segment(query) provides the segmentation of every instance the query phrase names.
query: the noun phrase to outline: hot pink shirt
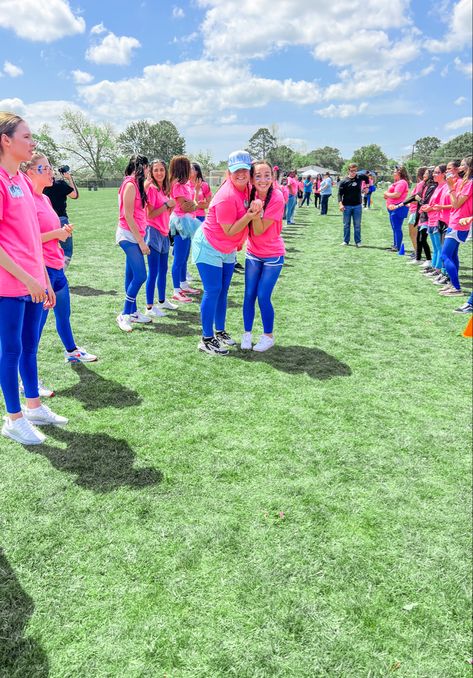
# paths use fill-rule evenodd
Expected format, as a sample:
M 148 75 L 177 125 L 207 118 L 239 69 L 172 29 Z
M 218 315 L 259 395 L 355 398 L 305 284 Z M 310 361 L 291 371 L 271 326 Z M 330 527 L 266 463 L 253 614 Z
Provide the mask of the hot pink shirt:
M 303 181 L 299 181 L 298 184 L 298 190 L 303 192 L 304 190 L 304 183 Z
M 140 235 L 143 237 L 146 231 L 147 220 L 147 216 L 144 208 L 143 208 L 138 185 L 133 175 L 125 177 L 120 187 L 118 196 L 119 210 L 119 226 L 125 230 L 130 231 L 130 229 L 125 216 L 125 212 L 123 202 L 123 194 L 126 186 L 131 183 L 135 189 L 135 197 L 134 202 L 133 217 L 138 227 Z
M 289 192 L 292 196 L 297 194 L 298 187 L 298 183 L 296 179 L 292 177 L 288 177 L 287 180 L 287 184 Z
M 279 184 L 279 182 L 275 180 L 274 182 L 273 180 L 273 188 L 280 190 L 282 194 L 284 199 L 284 203 L 288 203 L 289 191 L 287 187 L 287 186 Z
M 463 226 L 458 221 L 462 218 L 473 216 L 473 204 L 472 193 L 473 181 L 468 179 L 463 187 L 461 187 L 462 180 L 456 183 L 455 191 L 456 197 L 467 196 L 467 199 L 460 208 L 451 210 L 449 225 L 452 229 L 460 231 L 469 231 L 471 225 Z
M 388 189 L 388 193 L 398 193 L 401 195 L 397 198 L 390 198 L 386 199 L 386 205 L 399 204 L 405 200 L 408 194 L 408 183 L 402 179 L 398 181 L 393 183 Z
M 418 194 L 422 195 L 422 194 L 424 183 L 423 179 L 422 181 L 418 182 L 412 190 L 410 195 L 412 196 Z M 416 212 L 418 204 L 417 200 L 409 204 L 409 211 L 412 212 Z
M 210 187 L 207 182 L 202 182 L 201 188 L 198 195 L 198 203 L 205 200 L 212 196 Z M 197 217 L 206 215 L 205 209 L 198 209 L 194 214 Z M 193 191 L 195 190 L 194 186 L 192 182 L 190 182 L 192 187 Z
M 4 169 L 0 166 L 0 245 L 12 260 L 36 280 L 45 289 L 46 283 L 40 231 L 36 211 L 31 182 L 23 173 L 19 172 L 11 178 Z M 15 297 L 29 295 L 29 291 L 24 284 L 0 266 L 0 296 Z
M 194 216 L 194 212 L 184 212 L 180 206 L 177 198 L 183 198 L 192 201 L 194 198 L 194 190 L 190 181 L 189 181 L 184 184 L 179 183 L 178 181 L 174 181 L 171 187 L 170 196 L 176 201 L 176 205 L 174 208 L 174 214 L 179 217 L 186 216 Z
M 221 224 L 229 225 L 233 224 L 246 214 L 248 208 L 249 190 L 240 191 L 232 184 L 231 179 L 227 179 L 212 198 L 206 218 L 202 225 L 202 229 L 206 239 L 215 249 L 224 254 L 228 254 L 241 247 L 248 235 L 248 226 L 233 236 L 226 235 Z
M 284 199 L 280 190 L 273 190 L 269 203 L 264 211 L 263 220 L 273 219 L 273 223 L 269 227 L 263 234 L 259 235 L 254 234 L 253 228 L 249 229 L 247 248 L 248 253 L 261 258 L 281 256 L 285 255 L 285 247 L 284 242 L 281 236 L 284 207 Z
M 450 197 L 448 191 L 448 185 L 446 182 L 441 185 L 436 187 L 429 201 L 429 206 L 451 204 Z M 428 222 L 429 226 L 435 226 L 439 220 L 441 220 L 448 224 L 450 210 L 437 210 L 428 212 Z M 447 187 L 447 192 L 444 191 Z
M 448 185 L 446 182 L 442 185 L 442 189 L 438 197 L 437 203 L 441 205 L 451 205 L 451 199 Z M 443 221 L 444 223 L 449 224 L 452 209 L 445 209 L 439 211 L 439 220 Z
M 54 230 L 61 228 L 61 223 L 56 213 L 52 207 L 50 200 L 46 195 L 33 193 L 37 214 L 41 234 L 48 233 Z M 64 252 L 59 243 L 59 239 L 56 238 L 42 243 L 43 255 L 45 266 L 58 270 L 64 268 Z
M 165 193 L 158 188 L 155 184 L 151 183 L 147 190 L 147 194 L 148 204 L 151 210 L 159 209 L 168 199 Z M 163 236 L 167 236 L 169 233 L 169 225 L 170 213 L 168 209 L 166 209 L 160 214 L 151 218 L 148 215 L 147 223 L 152 227 L 159 231 Z

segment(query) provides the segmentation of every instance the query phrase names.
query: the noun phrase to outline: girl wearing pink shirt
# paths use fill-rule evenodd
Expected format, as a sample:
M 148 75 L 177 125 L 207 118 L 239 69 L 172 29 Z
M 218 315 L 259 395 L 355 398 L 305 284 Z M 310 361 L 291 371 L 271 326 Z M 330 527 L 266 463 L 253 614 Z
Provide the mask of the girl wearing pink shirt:
M 116 242 L 123 250 L 126 256 L 125 281 L 125 301 L 122 313 L 117 316 L 117 323 L 121 330 L 128 332 L 132 332 L 134 323 L 150 323 L 153 319 L 138 311 L 136 301 L 137 294 L 147 278 L 144 256 L 150 254 L 150 249 L 145 240 L 147 216 L 145 210 L 147 200 L 145 189 L 145 176 L 148 166 L 148 160 L 144 155 L 131 156 L 125 171 L 125 176 L 119 191 L 119 220 L 116 233 Z
M 442 251 L 442 258 L 448 275 L 450 279 L 450 285 L 439 293 L 444 296 L 462 296 L 462 292 L 459 279 L 459 260 L 458 255 L 459 245 L 466 241 L 470 228 L 469 224 L 463 225 L 463 219 L 473 214 L 473 200 L 472 196 L 473 186 L 473 160 L 471 156 L 462 160 L 459 173 L 462 178 L 458 180 L 447 174 L 446 180 L 448 185 L 452 207 L 449 224 Z
M 383 196 L 386 201 L 386 206 L 394 205 L 402 202 L 406 199 L 408 192 L 408 187 L 409 178 L 405 167 L 396 167 L 393 173 L 394 182 L 390 186 Z M 402 226 L 408 212 L 407 206 L 402 206 L 393 211 L 388 210 L 391 225 L 393 233 L 393 248 L 396 252 L 400 250 L 403 238 Z
M 198 195 L 196 196 L 198 201 L 198 208 L 195 212 L 195 217 L 202 222 L 205 220 L 206 211 L 209 207 L 212 196 L 212 193 L 209 184 L 204 180 L 201 168 L 198 163 L 191 163 L 191 169 L 190 182 L 195 191 L 195 185 L 196 181 L 200 181 L 200 190 Z
M 272 186 L 272 174 L 270 165 L 264 161 L 252 163 L 250 174 L 253 185 L 249 201 L 258 200 L 262 203 L 262 211 L 254 216 L 249 227 L 245 268 L 245 288 L 243 308 L 244 332 L 241 343 L 241 349 L 263 352 L 271 348 L 274 344 L 273 330 L 274 324 L 274 309 L 271 302 L 271 296 L 284 264 L 285 246 L 281 236 L 284 207 L 284 200 L 281 192 Z M 263 334 L 252 348 L 252 331 L 254 320 L 256 299 L 258 299 L 263 325 Z
M 146 292 L 147 308 L 144 314 L 152 318 L 164 316 L 164 309 L 177 310 L 177 305 L 173 304 L 165 298 L 170 243 L 169 232 L 170 213 L 176 203 L 169 195 L 169 179 L 166 164 L 161 160 L 154 160 L 150 165 L 148 178 L 145 183 L 145 188 L 147 195 L 147 226 L 145 240 L 150 249 L 148 257 L 148 274 L 146 284 Z M 155 287 L 158 291 L 158 304 L 154 304 Z
M 67 424 L 67 419 L 54 413 L 40 401 L 38 387 L 37 360 L 40 326 L 44 304 L 51 308 L 55 306 L 55 294 L 51 287 L 44 264 L 40 232 L 30 180 L 19 169 L 20 163 L 31 160 L 36 145 L 28 126 L 18 115 L 0 111 L 0 383 L 8 412 L 1 434 L 25 445 L 41 444 L 46 438 L 34 425 L 52 424 L 57 425 Z M 26 407 L 21 409 L 19 393 L 18 372 L 22 378 L 26 400 Z
M 444 223 L 449 221 L 451 202 L 445 177 L 447 168 L 445 164 L 441 164 L 434 169 L 433 174 L 433 179 L 435 183 L 435 188 L 429 200 L 428 204 L 422 205 L 421 210 L 427 214 L 428 220 L 428 230 L 433 246 L 433 250 L 431 266 L 426 268 L 426 275 L 433 277 L 440 274 L 442 268 L 441 249 L 442 251 L 441 237 L 439 225 L 441 221 Z
M 64 346 L 64 359 L 66 363 L 93 362 L 97 360 L 96 356 L 87 352 L 83 347 L 78 347 L 74 339 L 70 321 L 71 312 L 69 286 L 64 272 L 65 266 L 65 256 L 64 251 L 60 246 L 60 242 L 64 242 L 72 235 L 73 227 L 70 223 L 62 227 L 60 219 L 54 210 L 49 198 L 42 193 L 45 187 L 53 185 L 53 170 L 45 156 L 36 152 L 31 160 L 22 167 L 31 181 L 33 188 L 33 194 L 40 229 L 43 252 L 43 258 L 52 288 L 56 296 L 56 303 L 54 309 L 57 331 Z M 40 337 L 47 319 L 49 310 L 45 308 L 42 316 L 40 328 Z

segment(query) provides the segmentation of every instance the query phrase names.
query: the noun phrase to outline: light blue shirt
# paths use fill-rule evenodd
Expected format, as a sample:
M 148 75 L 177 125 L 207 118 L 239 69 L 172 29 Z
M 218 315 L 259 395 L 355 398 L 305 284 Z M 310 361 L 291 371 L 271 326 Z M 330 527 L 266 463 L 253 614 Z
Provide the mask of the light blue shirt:
M 327 178 L 324 178 L 320 186 L 320 194 L 323 195 L 331 195 L 332 193 L 332 181 L 330 177 L 325 177 Z

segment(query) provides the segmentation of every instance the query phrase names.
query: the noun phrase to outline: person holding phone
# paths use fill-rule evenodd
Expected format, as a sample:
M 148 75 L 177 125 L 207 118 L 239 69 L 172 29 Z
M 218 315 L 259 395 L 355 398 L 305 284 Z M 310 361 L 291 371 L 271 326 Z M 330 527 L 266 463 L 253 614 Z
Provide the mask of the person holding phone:
M 50 200 L 54 210 L 58 216 L 62 226 L 69 224 L 69 220 L 67 212 L 67 198 L 75 200 L 79 198 L 79 190 L 74 180 L 68 165 L 64 165 L 58 169 L 59 178 L 53 176 L 53 181 L 51 185 L 46 187 L 44 192 Z M 64 269 L 67 269 L 71 261 L 73 254 L 73 235 L 63 242 L 59 242 L 64 252 Z

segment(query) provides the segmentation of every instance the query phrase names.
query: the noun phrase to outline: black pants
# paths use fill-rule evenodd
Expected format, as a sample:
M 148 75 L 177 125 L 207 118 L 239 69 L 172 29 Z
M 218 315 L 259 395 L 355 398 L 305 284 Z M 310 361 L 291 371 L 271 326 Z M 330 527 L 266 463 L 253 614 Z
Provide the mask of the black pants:
M 428 230 L 429 229 L 425 228 L 417 231 L 417 243 L 416 258 L 419 262 L 422 257 L 422 250 L 424 250 L 426 260 L 431 260 L 431 251 L 428 242 Z
M 330 196 L 331 195 L 322 195 L 321 198 L 321 215 L 326 215 L 328 211 L 328 203 Z
M 302 201 L 300 205 L 302 207 L 307 201 L 307 206 L 310 206 L 310 202 L 311 194 L 312 193 L 304 192 L 304 196 Z
M 314 205 L 316 208 L 319 204 L 320 206 L 320 193 L 314 193 Z

